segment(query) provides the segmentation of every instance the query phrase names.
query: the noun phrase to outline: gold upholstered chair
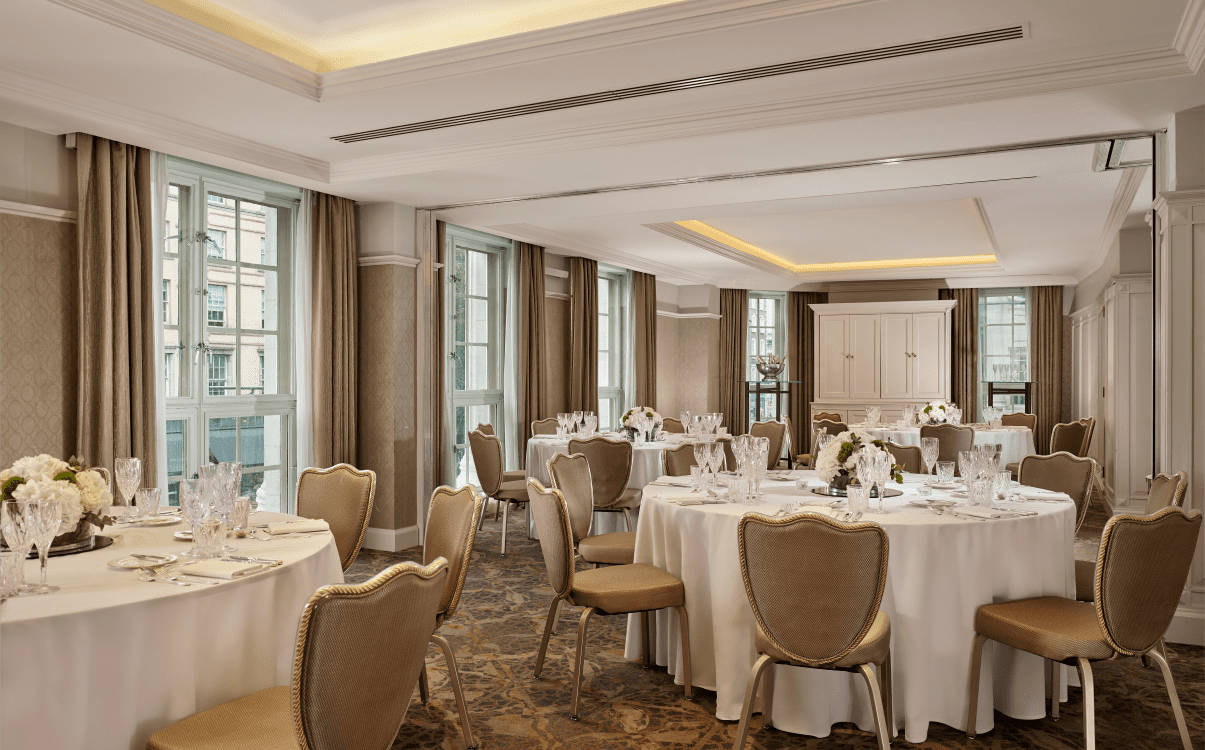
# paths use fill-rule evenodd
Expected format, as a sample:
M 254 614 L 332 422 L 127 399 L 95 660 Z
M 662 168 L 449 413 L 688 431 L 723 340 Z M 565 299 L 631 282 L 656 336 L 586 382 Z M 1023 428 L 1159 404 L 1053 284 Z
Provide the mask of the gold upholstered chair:
M 908 446 L 900 445 L 890 441 L 884 441 L 884 446 L 892 458 L 893 462 L 900 466 L 903 472 L 916 474 L 924 473 L 924 463 L 921 448 L 917 446 Z
M 768 469 L 774 469 L 780 462 L 784 446 L 788 446 L 788 455 L 790 454 L 789 447 L 790 443 L 789 426 L 786 422 L 772 421 L 765 421 L 761 422 L 754 422 L 749 428 L 748 434 L 755 437 L 767 438 L 769 442 L 767 454 Z M 792 461 L 788 457 L 788 468 L 792 465 Z
M 750 670 L 734 750 L 743 749 L 760 680 L 765 676 L 763 695 L 763 724 L 773 726 L 773 665 L 779 663 L 802 667 L 860 673 L 868 687 L 880 750 L 889 748 L 893 725 L 891 704 L 890 623 L 888 616 L 879 610 L 885 586 L 889 551 L 888 537 L 882 526 L 871 522 L 847 524 L 816 514 L 802 514 L 778 519 L 750 512 L 739 519 L 738 545 L 745 590 L 757 624 L 755 647 L 759 657 Z M 802 576 L 795 571 L 822 565 L 826 574 Z M 784 559 L 795 561 L 799 567 L 782 565 Z
M 523 470 L 503 470 L 503 481 L 525 481 L 527 473 Z M 486 435 L 492 436 L 496 434 L 492 424 L 488 423 L 478 423 L 476 430 Z M 497 520 L 498 509 L 496 505 L 495 520 Z
M 956 462 L 956 474 L 960 476 L 960 471 L 957 465 L 957 459 L 959 451 L 966 451 L 971 449 L 974 443 L 974 429 L 968 426 L 959 426 L 948 424 L 941 424 L 937 425 L 925 425 L 920 427 L 920 438 L 936 438 L 939 442 L 939 449 L 936 461 L 944 461 Z
M 374 501 L 376 474 L 370 470 L 360 470 L 348 464 L 342 463 L 325 469 L 307 468 L 300 473 L 297 489 L 297 514 L 302 517 L 325 520 L 329 525 L 337 547 L 343 569 L 347 570 L 355 559 L 363 543 Z
M 263 750 L 293 748 L 308 750 L 379 750 L 391 746 L 400 729 L 423 662 L 447 579 L 447 561 L 439 560 L 425 568 L 411 562 L 394 565 L 362 585 L 329 585 L 316 590 L 301 613 L 291 685 L 272 687 L 183 719 L 151 735 L 146 750 Z
M 579 622 L 576 649 L 574 684 L 570 713 L 572 719 L 577 720 L 585 656 L 585 644 L 589 621 L 594 614 L 613 615 L 641 612 L 642 652 L 644 666 L 650 666 L 649 612 L 671 607 L 677 610 L 680 622 L 683 671 L 686 699 L 692 699 L 688 622 L 683 584 L 678 578 L 654 566 L 645 564 L 618 565 L 576 572 L 569 510 L 563 494 L 555 488 L 546 489 L 535 478 L 528 479 L 528 492 L 544 558 L 555 596 L 551 603 L 534 670 L 537 679 L 541 674 L 549 639 L 562 603 L 585 607 Z
M 627 531 L 634 531 L 635 527 L 630 511 L 640 506 L 642 490 L 627 486 L 631 476 L 634 449 L 632 443 L 621 440 L 613 440 L 599 435 L 585 439 L 571 439 L 568 444 L 569 454 L 580 454 L 585 456 L 591 468 L 595 511 L 624 513 Z
M 678 446 L 664 449 L 661 454 L 662 474 L 668 476 L 690 476 L 692 467 L 697 465 L 694 454 L 694 443 L 685 443 Z
M 547 470 L 553 487 L 560 491 L 565 498 L 570 516 L 573 543 L 579 557 L 585 562 L 600 565 L 613 565 L 634 563 L 635 531 L 616 532 L 596 535 L 589 534 L 594 512 L 593 485 L 590 466 L 585 456 L 557 453 L 547 463 Z
M 557 433 L 558 423 L 556 417 L 551 417 L 532 421 L 530 425 L 531 429 L 532 435 L 554 435 Z
M 984 605 L 978 609 L 975 618 L 975 636 L 968 685 L 967 735 L 975 738 L 981 654 L 987 639 L 1049 659 L 1052 688 L 1051 716 L 1058 717 L 1057 664 L 1076 665 L 1083 690 L 1085 747 L 1095 749 L 1094 689 L 1091 662 L 1135 656 L 1148 657 L 1159 664 L 1185 750 L 1192 750 L 1192 744 L 1175 688 L 1163 637 L 1174 615 L 1187 578 L 1201 526 L 1201 512 L 1194 510 L 1186 515 L 1179 507 L 1169 507 L 1150 516 L 1121 515 L 1111 518 L 1103 531 L 1097 560 L 1094 602 L 1083 602 L 1061 597 L 1042 597 Z
M 662 430 L 667 433 L 684 434 L 686 430 L 680 419 L 671 417 L 663 417 Z
M 1027 427 L 1032 431 L 1036 429 L 1037 423 L 1037 415 L 1023 412 L 1015 412 L 1013 413 L 1005 414 L 1001 416 L 1001 422 L 1003 426 L 1014 426 Z
M 512 504 L 523 507 L 526 501 L 525 481 L 518 479 L 506 479 L 503 470 L 503 456 L 501 442 L 496 436 L 484 434 L 478 431 L 474 431 L 469 434 L 470 448 L 482 492 L 496 503 L 502 507 L 502 530 L 501 555 L 506 556 L 508 512 Z M 483 524 L 483 513 L 479 525 Z
M 1151 478 L 1145 514 L 1149 516 L 1167 507 L 1182 507 L 1187 485 L 1187 476 L 1184 471 L 1173 475 L 1159 474 Z M 1076 559 L 1075 564 L 1076 586 L 1076 600 L 1081 601 L 1093 601 L 1096 572 L 1096 561 Z
M 484 507 L 484 499 L 471 484 L 457 490 L 444 486 L 436 488 L 432 496 L 428 514 L 423 549 L 423 562 L 428 565 L 441 558 L 447 561 L 449 574 L 436 616 L 436 631 L 455 613 L 464 587 L 479 521 Z M 455 657 L 450 644 L 437 633 L 432 633 L 431 640 L 443 653 L 461 724 L 466 748 L 476 747 Z M 427 704 L 430 696 L 425 661 L 418 680 L 421 703 Z
M 1050 453 L 1067 452 L 1079 457 L 1083 457 L 1087 455 L 1094 429 L 1095 419 L 1091 417 L 1087 417 L 1074 422 L 1056 424 L 1052 430 L 1050 446 Z
M 835 436 L 848 430 L 848 426 L 842 421 L 839 414 L 819 412 L 813 416 L 812 430 L 809 440 L 809 453 L 800 454 L 795 457 L 795 464 L 811 468 L 813 461 L 813 457 L 817 451 L 818 438 L 820 434 L 827 434 Z
M 1084 521 L 1090 503 L 1095 473 L 1095 462 L 1092 458 L 1077 457 L 1065 452 L 1048 455 L 1027 455 L 1020 463 L 1018 481 L 1024 485 L 1068 494 L 1075 503 L 1077 520 L 1075 528 L 1077 532 Z

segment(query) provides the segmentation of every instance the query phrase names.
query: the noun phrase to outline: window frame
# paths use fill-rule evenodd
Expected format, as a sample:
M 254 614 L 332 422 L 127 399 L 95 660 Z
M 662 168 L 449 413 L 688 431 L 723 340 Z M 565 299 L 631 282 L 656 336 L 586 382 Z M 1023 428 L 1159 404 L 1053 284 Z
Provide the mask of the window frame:
M 761 381 L 762 375 L 756 370 L 756 355 L 771 354 L 784 357 L 787 353 L 787 323 L 786 318 L 787 292 L 749 291 L 746 309 L 746 380 Z M 755 304 L 760 308 L 763 300 L 775 300 L 775 311 L 772 325 L 754 325 L 753 308 Z M 773 330 L 774 351 L 761 352 L 754 351 L 757 331 Z M 773 413 L 776 396 L 772 394 L 761 395 L 763 416 L 768 413 Z M 752 425 L 755 419 L 755 402 L 756 394 L 750 394 L 747 410 L 747 424 Z M 779 376 L 779 380 L 790 380 L 789 362 Z
M 1001 287 L 996 288 L 982 288 L 978 290 L 977 314 L 978 318 L 978 348 L 976 365 L 980 381 L 978 411 L 974 418 L 978 420 L 983 408 L 988 405 L 986 382 L 1025 382 L 1032 378 L 1032 287 Z M 1011 328 L 1010 339 L 1013 345 L 1008 349 L 1016 350 L 1017 337 L 1015 332 L 1019 327 L 1025 331 L 1025 342 L 1022 353 L 1023 371 L 1021 380 L 998 380 L 988 377 L 987 367 L 990 359 L 1008 358 L 1010 362 L 1015 361 L 1015 351 L 1005 354 L 988 354 L 987 349 L 990 328 Z M 1012 298 L 1008 303 L 1012 321 L 1006 324 L 989 322 L 988 307 L 992 298 L 999 299 L 1007 297 Z M 1007 408 L 1018 409 L 1023 403 L 1023 396 L 1006 396 Z M 1024 319 L 1019 323 L 1016 318 L 1018 304 L 1015 300 L 1019 297 L 1024 301 Z
M 598 289 L 599 307 L 599 345 L 598 354 L 600 358 L 604 350 L 608 355 L 608 379 L 611 385 L 603 386 L 599 377 L 597 414 L 600 430 L 622 428 L 620 420 L 627 407 L 625 390 L 627 370 L 627 341 L 628 337 L 627 292 L 628 271 L 599 265 L 598 278 L 600 286 L 605 281 L 608 286 L 607 312 L 603 314 L 601 302 L 603 295 L 602 289 Z M 603 350 L 602 318 L 605 314 L 608 320 L 607 349 Z M 604 422 L 604 402 L 609 400 L 610 406 Z

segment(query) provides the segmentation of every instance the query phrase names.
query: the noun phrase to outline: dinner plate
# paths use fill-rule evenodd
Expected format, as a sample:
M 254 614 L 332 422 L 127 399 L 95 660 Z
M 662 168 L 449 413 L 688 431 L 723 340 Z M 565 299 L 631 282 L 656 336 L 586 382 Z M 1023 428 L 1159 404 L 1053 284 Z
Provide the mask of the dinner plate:
M 154 559 L 145 559 L 136 557 L 129 555 L 109 561 L 107 565 L 114 568 L 129 569 L 146 568 L 171 563 L 178 559 L 178 555 L 159 555 L 145 554 L 146 558 L 156 558 Z
M 158 516 L 134 521 L 133 520 L 132 525 L 148 527 L 154 527 L 172 525 L 181 522 L 183 518 L 172 516 Z
M 180 541 L 193 542 L 193 535 L 191 530 L 182 530 L 174 533 L 172 537 Z
M 954 482 L 947 483 L 934 483 L 929 486 L 935 489 L 939 489 L 943 490 L 956 489 L 962 486 L 958 483 Z

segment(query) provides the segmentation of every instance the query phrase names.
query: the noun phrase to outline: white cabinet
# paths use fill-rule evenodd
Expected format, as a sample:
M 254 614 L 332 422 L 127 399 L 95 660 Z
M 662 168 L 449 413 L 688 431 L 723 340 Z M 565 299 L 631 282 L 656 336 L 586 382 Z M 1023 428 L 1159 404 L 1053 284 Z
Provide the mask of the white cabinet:
M 906 313 L 890 313 L 881 315 L 882 336 L 881 341 L 881 389 L 879 398 L 911 398 L 913 387 L 912 347 L 913 315 Z
M 816 397 L 821 400 L 848 399 L 850 391 L 848 374 L 849 370 L 848 347 L 849 315 L 830 315 L 818 319 L 816 328 L 818 345 L 816 363 Z
M 947 398 L 949 390 L 950 349 L 948 335 L 947 315 L 941 313 L 912 313 L 911 362 L 910 368 L 912 375 L 910 397 L 928 400 Z
M 848 362 L 849 398 L 860 400 L 878 398 L 880 382 L 879 335 L 879 315 L 849 315 Z

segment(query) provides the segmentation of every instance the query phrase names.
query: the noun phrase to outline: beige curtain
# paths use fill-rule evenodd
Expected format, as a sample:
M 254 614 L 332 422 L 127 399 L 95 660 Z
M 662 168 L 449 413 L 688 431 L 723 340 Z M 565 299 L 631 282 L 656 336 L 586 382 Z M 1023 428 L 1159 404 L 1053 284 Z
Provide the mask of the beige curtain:
M 747 427 L 746 420 L 748 408 L 744 394 L 743 380 L 747 380 L 746 335 L 746 324 L 748 312 L 748 291 L 739 289 L 721 289 L 720 306 L 719 377 L 719 405 L 724 417 L 724 424 L 732 434 L 743 434 Z
M 815 398 L 815 315 L 808 305 L 828 303 L 828 292 L 789 292 L 788 297 L 787 315 L 788 331 L 788 362 L 787 375 L 791 381 L 800 381 L 790 386 L 789 415 L 791 422 L 793 451 L 795 455 L 810 452 L 811 417 L 810 404 Z
M 1033 410 L 1037 418 L 1037 425 L 1034 436 L 1038 454 L 1049 452 L 1051 433 L 1062 412 L 1062 399 L 1061 378 L 1063 331 L 1063 288 L 1059 286 L 1032 287 L 1032 307 L 1031 327 L 1034 356 L 1031 371 L 1033 383 Z
M 518 342 L 519 365 L 518 369 L 519 391 L 517 415 L 522 445 L 526 445 L 531 436 L 531 421 L 546 417 L 548 395 L 545 353 L 545 248 L 523 242 L 515 242 L 515 249 L 517 254 L 519 290 L 518 304 L 520 309 Z M 524 468 L 525 450 L 519 450 L 520 468 Z
M 455 480 L 445 477 L 445 466 L 447 446 L 447 429 L 445 421 L 445 374 L 447 353 L 445 339 L 445 266 L 446 222 L 436 220 L 436 228 L 433 260 L 437 264 L 432 281 L 432 358 L 431 369 L 433 406 L 431 410 L 432 420 L 432 461 L 434 482 L 437 487 Z
M 157 476 L 156 456 L 155 385 L 161 364 L 153 345 L 155 332 L 153 260 L 150 151 L 86 134 L 78 134 L 76 151 L 78 199 L 79 302 L 78 371 L 76 455 L 88 464 L 111 468 L 117 456 L 133 456 L 142 459 L 143 486 L 152 486 Z
M 951 332 L 951 401 L 963 410 L 965 422 L 977 421 L 979 410 L 978 387 L 980 378 L 978 352 L 979 336 L 978 313 L 978 289 L 939 289 L 939 298 L 958 302 L 952 311 Z
M 579 257 L 569 257 L 570 318 L 568 410 L 598 411 L 598 266 L 596 261 Z
M 654 275 L 640 272 L 632 272 L 633 285 L 635 394 L 634 404 L 650 406 L 656 409 L 657 355 L 657 320 L 656 279 Z
M 313 324 L 311 333 L 313 378 L 314 461 L 319 468 L 342 463 L 356 464 L 357 402 L 357 271 L 355 217 L 355 204 L 352 200 L 315 192 L 312 242 Z

